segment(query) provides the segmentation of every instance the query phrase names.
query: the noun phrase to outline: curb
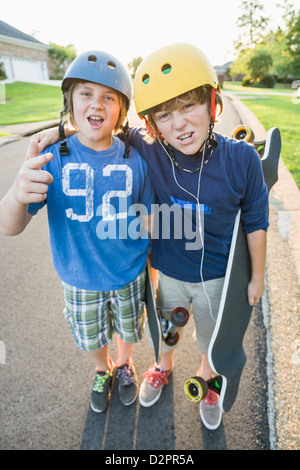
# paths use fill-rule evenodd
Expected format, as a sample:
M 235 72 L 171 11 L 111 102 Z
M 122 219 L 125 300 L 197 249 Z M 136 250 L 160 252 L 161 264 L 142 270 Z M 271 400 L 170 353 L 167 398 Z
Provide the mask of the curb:
M 42 121 L 34 123 L 28 123 L 18 124 L 14 125 L 0 126 L 0 132 L 7 133 L 7 136 L 0 137 L 0 146 L 7 144 L 20 139 L 23 137 L 27 137 L 39 132 L 45 129 L 57 126 L 60 120 L 56 119 L 54 120 L 46 121 Z

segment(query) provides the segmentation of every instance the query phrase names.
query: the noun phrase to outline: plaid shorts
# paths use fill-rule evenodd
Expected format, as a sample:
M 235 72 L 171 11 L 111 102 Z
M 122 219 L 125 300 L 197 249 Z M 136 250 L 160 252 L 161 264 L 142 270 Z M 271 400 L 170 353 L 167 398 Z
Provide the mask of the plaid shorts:
M 64 291 L 65 305 L 64 315 L 68 322 L 75 341 L 76 346 L 81 350 L 89 352 L 100 349 L 108 344 L 111 340 L 114 331 L 117 332 L 123 341 L 129 343 L 136 343 L 141 340 L 144 332 L 145 318 L 145 290 L 146 272 L 143 272 L 134 280 L 123 288 L 118 290 L 105 292 L 90 291 L 71 286 L 63 282 L 62 283 Z

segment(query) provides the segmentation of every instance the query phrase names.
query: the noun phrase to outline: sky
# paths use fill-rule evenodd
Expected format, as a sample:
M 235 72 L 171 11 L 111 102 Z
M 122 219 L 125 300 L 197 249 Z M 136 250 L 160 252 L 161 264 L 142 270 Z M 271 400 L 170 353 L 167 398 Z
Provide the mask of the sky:
M 3 0 L 1 8 L 0 19 L 14 27 L 35 37 L 46 44 L 53 42 L 62 46 L 73 44 L 78 54 L 93 49 L 103 50 L 111 53 L 126 65 L 135 57 L 140 56 L 144 58 L 153 51 L 168 44 L 179 42 L 186 42 L 199 46 L 214 65 L 221 65 L 234 58 L 234 43 L 240 32 L 235 23 L 242 11 L 240 7 L 242 0 L 89 0 L 85 2 L 64 0 L 49 0 L 49 3 L 39 0 Z M 280 24 L 282 11 L 276 4 L 276 0 L 266 0 L 259 2 L 264 5 L 263 15 L 271 18 L 273 26 Z M 300 0 L 290 0 L 298 11 L 300 9 Z

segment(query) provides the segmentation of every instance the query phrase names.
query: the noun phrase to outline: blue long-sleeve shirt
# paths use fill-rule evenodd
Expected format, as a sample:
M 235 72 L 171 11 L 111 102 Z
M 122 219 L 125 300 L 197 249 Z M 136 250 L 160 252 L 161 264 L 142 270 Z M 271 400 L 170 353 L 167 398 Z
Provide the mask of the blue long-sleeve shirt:
M 149 145 L 143 139 L 139 129 L 132 129 L 130 135 L 130 144 L 134 146 L 146 161 L 156 194 L 156 201 L 162 215 L 156 227 L 152 243 L 151 260 L 153 267 L 174 278 L 189 282 L 200 282 L 200 268 L 204 246 L 202 273 L 204 281 L 223 277 L 225 273 L 235 219 L 240 207 L 243 227 L 246 234 L 262 229 L 266 231 L 268 226 L 268 195 L 263 176 L 261 161 L 254 147 L 245 142 L 228 138 L 216 133 L 215 138 L 218 143 L 217 149 L 213 149 L 209 162 L 203 167 L 199 183 L 199 171 L 188 173 L 174 165 L 169 157 L 158 142 Z M 200 168 L 200 158 L 188 156 L 174 149 L 175 159 L 181 167 L 192 170 Z M 184 208 L 181 224 L 177 211 L 178 207 Z M 170 226 L 169 233 L 163 222 L 168 225 L 168 207 Z M 201 236 L 200 226 L 204 232 Z M 199 198 L 196 197 L 199 189 Z

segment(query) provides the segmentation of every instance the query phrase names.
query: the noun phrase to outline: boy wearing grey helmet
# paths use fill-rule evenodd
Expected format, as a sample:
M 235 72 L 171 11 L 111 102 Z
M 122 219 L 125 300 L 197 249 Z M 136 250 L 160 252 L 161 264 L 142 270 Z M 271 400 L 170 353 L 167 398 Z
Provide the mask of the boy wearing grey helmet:
M 91 393 L 91 407 L 96 412 L 103 412 L 109 403 L 114 365 L 109 356 L 108 345 L 115 331 L 117 341 L 116 376 L 121 402 L 127 406 L 135 401 L 138 391 L 138 383 L 131 357 L 132 345 L 142 339 L 144 328 L 144 310 L 145 270 L 150 247 L 149 237 L 145 229 L 132 230 L 130 226 L 142 225 L 142 220 L 130 209 L 137 204 L 147 207 L 145 213 L 150 214 L 153 201 L 153 191 L 147 171 L 147 166 L 137 151 L 114 136 L 120 130 L 126 133 L 126 118 L 131 99 L 132 89 L 130 77 L 124 66 L 114 57 L 102 51 L 89 51 L 77 57 L 69 67 L 62 83 L 64 98 L 64 107 L 61 114 L 60 143 L 49 146 L 40 156 L 36 142 L 31 143 L 29 156 L 24 162 L 12 187 L 0 203 L 0 231 L 7 235 L 15 235 L 22 232 L 36 213 L 47 204 L 51 248 L 53 264 L 63 284 L 65 303 L 65 316 L 68 321 L 77 347 L 89 353 L 95 363 L 96 371 Z M 63 132 L 64 116 L 68 116 L 77 133 L 66 139 Z

